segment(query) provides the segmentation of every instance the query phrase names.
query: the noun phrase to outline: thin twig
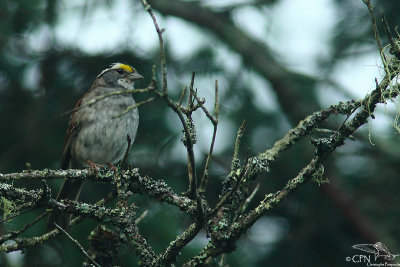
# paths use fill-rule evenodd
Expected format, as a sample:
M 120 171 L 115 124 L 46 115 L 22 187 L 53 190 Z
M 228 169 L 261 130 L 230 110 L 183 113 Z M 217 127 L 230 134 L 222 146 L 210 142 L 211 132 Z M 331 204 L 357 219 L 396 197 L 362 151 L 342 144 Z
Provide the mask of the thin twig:
M 15 242 L 11 244 L 4 244 L 0 246 L 0 252 L 10 252 L 20 250 L 24 248 L 34 246 L 42 243 L 56 236 L 59 232 L 59 230 L 55 228 L 51 231 L 44 234 L 43 235 L 30 238 L 12 238 Z M 106 203 L 110 200 L 112 199 L 113 193 L 110 193 L 109 195 L 97 202 L 95 203 L 98 205 L 102 205 Z M 71 227 L 82 221 L 84 217 L 82 216 L 78 216 L 73 219 L 72 219 L 70 223 L 70 227 Z M 38 221 L 51 211 L 48 211 L 37 218 L 36 217 L 35 221 L 36 223 Z M 33 221 L 31 224 L 34 223 Z
M 63 116 L 74 112 L 78 110 L 82 109 L 86 107 L 94 104 L 106 98 L 117 95 L 123 95 L 135 93 L 140 93 L 149 92 L 153 91 L 153 87 L 152 89 L 150 86 L 144 89 L 135 89 L 127 90 L 115 91 L 107 93 L 106 94 L 95 97 L 84 104 L 76 107 L 61 114 L 59 115 L 62 116 Z
M 351 113 L 347 114 L 345 119 L 344 120 L 341 124 L 336 131 L 333 132 L 335 133 L 341 130 L 346 124 L 346 123 L 351 116 L 353 114 L 354 114 L 359 107 L 358 105 L 355 109 L 353 109 Z
M 128 107 L 121 113 L 114 116 L 113 117 L 113 118 L 117 118 L 122 116 L 128 113 L 132 110 L 144 104 L 151 102 L 155 100 L 155 97 L 151 97 L 146 100 L 142 101 Z
M 58 230 L 59 230 L 65 234 L 77 247 L 92 263 L 98 267 L 100 267 L 100 266 L 85 250 L 79 242 L 70 235 L 61 227 L 56 223 L 54 221 L 54 224 Z
M 199 192 L 204 193 L 206 189 L 208 182 L 208 177 L 209 177 L 208 173 L 209 165 L 211 161 L 212 156 L 217 132 L 218 124 L 219 111 L 218 102 L 218 82 L 216 79 L 215 84 L 215 102 L 214 106 L 215 118 L 211 116 L 211 119 L 210 119 L 213 124 L 213 132 L 212 139 L 208 155 L 207 157 L 205 166 L 203 176 L 200 183 Z M 204 110 L 206 110 L 204 107 L 203 112 Z
M 187 90 L 187 86 L 184 86 L 184 87 L 181 94 L 180 99 L 178 103 L 178 106 L 181 106 L 185 95 Z
M 231 172 L 233 172 L 237 166 L 236 166 L 238 159 L 240 144 L 241 138 L 243 134 L 244 130 L 245 119 L 243 121 L 237 132 L 236 138 L 235 140 L 233 157 L 232 159 Z
M 218 80 L 215 80 L 215 95 L 214 110 L 215 116 L 217 121 L 218 121 L 219 115 L 219 107 L 218 94 L 219 96 L 218 90 L 219 86 L 218 88 Z
M 225 253 L 223 254 L 222 254 L 219 263 L 218 261 L 218 266 L 222 267 L 226 266 L 225 263 L 227 256 L 226 258 L 227 254 Z
M 44 234 L 40 236 L 36 236 L 31 238 L 14 238 L 12 243 L 10 244 L 4 244 L 0 245 L 0 252 L 6 252 L 6 253 L 14 251 L 21 250 L 25 248 L 30 247 L 41 244 L 42 243 L 48 240 L 53 237 L 59 232 L 57 228 L 53 230 Z
M 243 204 L 241 209 L 240 213 L 244 213 L 246 210 L 248 206 L 258 191 L 260 187 L 260 183 L 257 183 L 256 187 L 253 190 L 251 194 L 247 198 Z
M 213 129 L 213 133 L 210 147 L 209 152 L 207 156 L 206 163 L 204 169 L 203 175 L 201 181 L 199 189 L 199 193 L 200 192 L 204 193 L 206 189 L 208 182 L 208 178 L 209 176 L 208 171 L 212 156 L 216 138 L 217 130 L 218 123 L 214 125 Z
M 381 11 L 380 13 L 381 17 L 384 27 L 386 33 L 393 49 L 398 47 L 396 45 L 396 44 L 392 35 L 388 24 L 385 16 L 382 10 Z
M 122 160 L 121 161 L 121 165 L 120 163 L 121 168 L 123 168 L 126 162 L 129 155 L 129 153 L 132 143 L 131 137 L 130 137 L 128 133 L 127 138 L 127 148 L 125 152 Z
M 397 43 L 395 39 L 394 39 L 389 26 L 386 18 L 382 10 L 380 13 L 382 19 L 383 25 L 384 23 L 384 28 L 389 40 L 392 48 L 393 53 L 398 57 L 399 57 L 400 49 L 400 47 L 397 40 Z
M 163 94 L 167 94 L 167 81 L 166 60 L 166 56 L 163 37 L 162 35 L 164 31 L 164 29 L 160 29 L 156 18 L 151 7 L 147 2 L 146 0 L 142 0 L 142 3 L 146 11 L 148 12 L 152 19 L 158 36 L 159 41 L 160 55 L 160 59 L 162 74 L 162 90 Z
M 220 201 L 210 213 L 208 216 L 211 216 L 217 213 L 222 206 L 230 199 L 237 190 L 241 184 L 242 181 L 245 176 L 246 178 L 246 173 L 248 173 L 249 169 L 248 164 L 247 164 L 249 161 L 249 155 L 246 155 L 246 158 L 238 176 L 237 176 L 235 185 L 231 188 L 229 192 L 224 195 L 220 200 Z
M 21 229 L 17 231 L 13 232 L 10 233 L 2 236 L 0 236 L 0 242 L 3 242 L 4 240 L 8 240 L 12 239 L 21 234 L 27 230 L 39 221 L 48 214 L 50 213 L 50 211 L 46 211 L 40 215 L 31 222 L 27 224 Z
M 197 93 L 193 90 L 191 90 L 191 92 L 196 100 L 198 104 L 198 105 L 203 111 L 207 117 L 213 124 L 214 126 L 217 122 L 217 115 L 216 118 L 213 117 L 204 105 L 204 103 L 205 101 L 201 99 L 197 96 Z M 192 109 L 194 109 L 193 107 L 192 105 Z
M 147 215 L 149 211 L 147 210 L 145 210 L 135 221 L 135 225 L 138 225 Z
M 189 131 L 189 136 L 188 134 L 189 139 L 185 138 L 186 140 L 186 144 L 188 159 L 188 164 L 189 186 L 189 193 L 193 196 L 191 197 L 197 198 L 197 179 L 195 167 L 195 162 L 193 150 L 193 146 L 194 142 L 193 137 L 192 139 L 195 130 L 193 124 L 192 124 Z M 193 72 L 192 75 L 189 89 L 188 102 L 187 107 L 188 113 L 185 114 L 187 118 L 187 123 L 192 123 L 193 101 L 193 91 L 195 76 L 195 72 Z M 186 134 L 185 137 L 187 137 Z
M 377 43 L 378 49 L 379 47 L 379 52 L 382 58 L 383 64 L 386 60 L 384 54 L 382 53 L 383 49 L 380 39 L 378 30 L 374 13 L 372 5 L 370 0 L 363 0 L 363 2 L 367 5 L 371 18 L 374 34 L 375 39 Z
M 190 82 L 189 92 L 187 108 L 189 111 L 189 115 L 190 113 L 193 109 L 193 97 L 195 76 L 195 72 L 192 72 L 191 83 Z
M 12 215 L 0 221 L 0 223 L 4 223 L 4 222 L 12 219 L 19 216 L 24 214 L 36 208 L 36 204 L 32 206 L 31 206 L 24 210 L 18 213 Z

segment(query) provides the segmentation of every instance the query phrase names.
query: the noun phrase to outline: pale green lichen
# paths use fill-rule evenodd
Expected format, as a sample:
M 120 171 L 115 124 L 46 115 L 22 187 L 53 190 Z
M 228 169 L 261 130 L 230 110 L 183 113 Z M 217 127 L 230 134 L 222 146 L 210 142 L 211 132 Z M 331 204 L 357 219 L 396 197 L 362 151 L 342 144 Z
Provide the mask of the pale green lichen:
M 385 77 L 387 86 L 380 88 L 381 92 L 381 102 L 387 104 L 388 101 L 395 103 L 396 113 L 391 123 L 396 130 L 400 133 L 400 105 L 399 100 L 395 101 L 395 97 L 400 94 L 399 86 L 400 62 L 398 56 L 400 51 L 396 51 L 397 48 L 400 47 L 400 41 L 396 39 L 394 41 L 396 48 L 394 48 L 389 44 L 384 47 L 381 52 L 381 58 L 383 63 L 383 67 L 386 75 Z M 391 120 L 388 115 L 387 117 L 390 121 Z M 396 32 L 399 38 L 400 37 L 398 33 Z
M 323 177 L 324 171 L 324 166 L 322 164 L 318 164 L 320 165 L 316 168 L 316 170 L 312 175 L 312 180 L 318 184 L 320 187 L 322 184 L 329 183 L 329 181 L 328 179 Z
M 16 206 L 13 202 L 4 197 L 1 197 L 0 206 L 0 208 L 3 212 L 3 219 L 6 219 L 8 215 L 9 215 L 13 214 Z

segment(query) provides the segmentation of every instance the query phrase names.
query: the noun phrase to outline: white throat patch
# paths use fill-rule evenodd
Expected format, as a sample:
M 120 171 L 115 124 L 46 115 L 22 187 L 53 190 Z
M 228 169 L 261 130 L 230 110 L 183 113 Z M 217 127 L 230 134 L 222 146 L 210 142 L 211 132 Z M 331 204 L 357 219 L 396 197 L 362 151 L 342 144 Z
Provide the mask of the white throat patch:
M 120 85 L 125 89 L 128 90 L 134 89 L 134 81 L 128 80 L 130 79 L 118 79 L 117 82 Z

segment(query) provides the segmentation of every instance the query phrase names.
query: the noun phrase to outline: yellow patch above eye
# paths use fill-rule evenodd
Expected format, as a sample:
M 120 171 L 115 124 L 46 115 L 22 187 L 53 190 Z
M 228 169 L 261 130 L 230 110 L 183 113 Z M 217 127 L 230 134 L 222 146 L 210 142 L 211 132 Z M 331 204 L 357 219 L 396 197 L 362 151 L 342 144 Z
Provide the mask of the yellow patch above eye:
M 133 72 L 133 70 L 131 66 L 124 64 L 120 64 L 118 67 L 127 71 L 127 72 L 131 72 L 129 73 Z

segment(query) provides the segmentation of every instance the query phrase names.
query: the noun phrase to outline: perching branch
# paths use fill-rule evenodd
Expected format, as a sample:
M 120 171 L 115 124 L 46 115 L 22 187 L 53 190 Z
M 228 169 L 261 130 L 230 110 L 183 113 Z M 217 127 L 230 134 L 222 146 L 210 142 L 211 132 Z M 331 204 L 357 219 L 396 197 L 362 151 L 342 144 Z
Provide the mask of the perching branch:
M 140 176 L 138 169 L 131 169 L 122 172 L 123 179 L 130 182 L 128 189 L 135 193 L 145 194 L 153 198 L 158 201 L 165 202 L 185 211 L 193 215 L 196 208 L 194 202 L 186 197 L 177 195 L 164 181 L 157 181 L 147 176 Z M 95 182 L 109 183 L 113 182 L 115 171 L 108 169 L 100 169 L 97 175 L 92 169 L 82 169 L 52 170 L 48 169 L 40 170 L 32 170 L 28 172 L 4 174 L 0 174 L 0 182 L 9 182 L 22 179 L 31 179 L 35 180 L 50 179 L 79 179 L 97 181 Z M 19 199 L 25 201 L 30 201 L 36 203 L 40 201 L 42 197 L 42 191 L 33 190 L 27 191 L 22 189 L 14 188 L 10 185 L 0 183 L 0 194 L 6 198 L 15 199 Z

